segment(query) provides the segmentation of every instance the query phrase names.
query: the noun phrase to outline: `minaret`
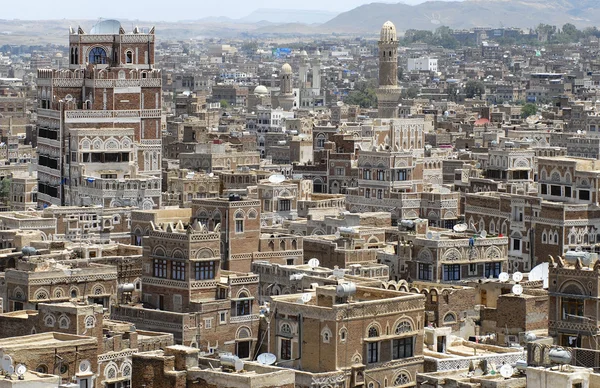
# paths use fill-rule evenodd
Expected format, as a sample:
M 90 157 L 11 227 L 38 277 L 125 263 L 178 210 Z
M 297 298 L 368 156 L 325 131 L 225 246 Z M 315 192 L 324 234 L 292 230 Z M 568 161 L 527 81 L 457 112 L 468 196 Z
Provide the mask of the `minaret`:
M 317 48 L 312 64 L 312 89 L 319 90 L 321 89 L 321 54 L 319 50 Z
M 294 101 L 295 98 L 293 94 L 292 81 L 292 70 L 291 66 L 287 62 L 282 66 L 281 73 L 281 78 L 280 93 L 278 99 L 279 105 L 283 110 L 289 111 L 293 109 Z
M 300 60 L 299 72 L 300 84 L 301 89 L 302 89 L 306 88 L 306 84 L 308 79 L 308 75 L 309 61 L 307 52 L 303 49 L 300 54 L 301 59 Z
M 388 21 L 382 26 L 379 44 L 379 87 L 377 91 L 379 118 L 398 118 L 398 105 L 401 93 L 401 89 L 398 87 L 397 80 L 398 58 L 398 43 L 396 29 L 392 22 Z

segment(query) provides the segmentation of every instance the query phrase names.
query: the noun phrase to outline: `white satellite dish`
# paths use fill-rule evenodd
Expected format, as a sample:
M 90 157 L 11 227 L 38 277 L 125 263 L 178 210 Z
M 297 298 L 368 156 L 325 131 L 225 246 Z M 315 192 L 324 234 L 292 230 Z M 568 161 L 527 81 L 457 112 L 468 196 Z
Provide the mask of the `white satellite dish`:
M 507 282 L 510 278 L 508 273 L 504 272 L 503 272 L 499 274 L 499 280 L 502 282 Z
M 456 232 L 460 233 L 465 232 L 468 228 L 468 226 L 466 224 L 462 223 L 463 224 L 458 224 L 453 227 L 453 230 Z
M 523 291 L 523 287 L 519 284 L 517 284 L 512 287 L 512 293 L 515 295 L 519 296 L 521 295 Z
M 543 288 L 548 288 L 549 282 L 548 283 L 549 263 L 547 262 L 540 264 L 532 269 L 529 274 L 529 280 L 532 281 L 543 281 Z
M 514 368 L 510 365 L 508 364 L 504 364 L 500 369 L 500 373 L 502 377 L 507 378 L 513 377 L 512 376 L 514 372 Z
M 336 231 L 334 235 L 336 238 L 340 238 L 340 236 L 341 236 L 339 231 L 340 230 Z
M 309 302 L 312 298 L 312 294 L 308 293 L 305 293 L 301 295 L 301 300 L 305 303 Z
M 268 180 L 269 180 L 269 182 L 276 184 L 284 182 L 286 178 L 283 175 L 279 174 L 274 174 L 276 175 L 271 175 Z
M 274 354 L 270 353 L 261 353 L 257 358 L 257 360 L 260 364 L 265 365 L 272 365 L 276 362 L 277 358 L 278 357 Z
M 214 178 L 214 172 L 213 174 L 212 172 L 207 175 L 212 178 L 213 176 Z
M 8 370 L 9 366 L 12 366 L 13 362 L 12 357 L 9 355 L 4 355 L 2 358 L 1 362 L 0 364 L 3 370 Z
M 13 375 L 15 371 L 15 369 L 13 365 L 9 365 L 7 369 L 5 369 L 9 375 Z
M 319 267 L 320 263 L 318 259 L 317 258 L 313 258 L 309 260 L 308 263 L 309 266 L 314 269 L 315 268 Z
M 517 282 L 517 283 L 523 280 L 523 274 L 520 272 L 515 272 L 512 277 L 513 281 Z
M 238 358 L 235 360 L 234 367 L 236 372 L 239 372 L 243 370 L 244 366 L 244 362 Z
M 480 235 L 482 238 L 486 238 L 487 236 L 487 232 L 484 230 L 483 229 L 480 233 Z
M 20 377 L 24 376 L 27 370 L 26 366 L 22 364 L 18 364 L 16 368 L 15 369 L 16 374 Z
M 433 233 L 430 231 L 429 230 L 426 234 L 426 238 L 429 240 L 432 240 L 433 238 Z

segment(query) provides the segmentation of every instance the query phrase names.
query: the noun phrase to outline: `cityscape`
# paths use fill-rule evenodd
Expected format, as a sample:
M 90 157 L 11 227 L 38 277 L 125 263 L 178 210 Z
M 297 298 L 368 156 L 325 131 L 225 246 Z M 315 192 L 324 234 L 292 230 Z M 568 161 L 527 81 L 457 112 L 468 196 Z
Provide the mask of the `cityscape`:
M 320 10 L 258 9 L 245 18 L 212 16 L 178 22 L 123 19 L 0 20 L 0 388 L 589 388 L 600 388 L 600 29 L 600 6 L 593 2 L 520 0 L 457 1 L 364 4 L 340 13 L 333 2 Z M 523 16 L 522 6 L 538 6 L 538 15 Z M 488 18 L 478 16 L 488 6 Z

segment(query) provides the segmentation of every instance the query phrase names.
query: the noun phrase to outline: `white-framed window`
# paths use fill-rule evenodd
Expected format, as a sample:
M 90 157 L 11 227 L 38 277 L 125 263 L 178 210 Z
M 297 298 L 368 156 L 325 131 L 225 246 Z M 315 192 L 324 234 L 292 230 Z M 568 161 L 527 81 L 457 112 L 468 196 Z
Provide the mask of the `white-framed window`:
M 226 324 L 227 322 L 227 313 L 226 311 L 222 311 L 220 312 L 219 313 L 219 324 Z
M 204 321 L 204 327 L 205 329 L 209 329 L 212 328 L 213 322 L 213 318 L 205 318 Z

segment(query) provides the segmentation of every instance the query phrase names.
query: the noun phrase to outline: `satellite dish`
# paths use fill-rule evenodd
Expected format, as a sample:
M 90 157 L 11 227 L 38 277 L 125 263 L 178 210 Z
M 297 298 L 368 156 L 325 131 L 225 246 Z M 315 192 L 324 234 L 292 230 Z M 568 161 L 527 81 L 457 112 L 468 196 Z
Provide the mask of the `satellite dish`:
M 532 269 L 529 274 L 529 280 L 532 281 L 543 281 L 543 288 L 548 288 L 549 282 L 548 283 L 549 263 L 547 262 L 540 264 Z
M 314 258 L 313 258 L 309 260 L 308 263 L 309 266 L 314 269 L 315 268 L 319 267 L 320 263 L 318 259 Z
M 510 278 L 508 273 L 504 272 L 503 272 L 499 274 L 499 280 L 502 282 L 507 282 L 509 279 Z
M 243 370 L 244 366 L 244 362 L 238 358 L 238 359 L 235 360 L 234 368 L 236 372 L 239 372 Z
M 9 355 L 4 355 L 2 358 L 1 362 L 0 364 L 3 370 L 8 370 L 9 366 L 12 366 L 13 362 L 12 357 Z
M 512 376 L 514 372 L 514 368 L 510 365 L 508 364 L 504 364 L 500 369 L 500 373 L 502 377 L 507 378 L 513 377 Z
M 257 360 L 260 364 L 265 365 L 272 365 L 276 362 L 277 358 L 278 357 L 274 354 L 270 353 L 261 353 L 257 358 Z
M 212 172 L 207 175 L 212 178 L 213 176 L 214 178 L 214 172 L 213 174 Z
M 24 376 L 27 370 L 26 366 L 22 364 L 18 364 L 16 368 L 15 369 L 16 374 L 20 377 Z
M 5 369 L 9 375 L 13 375 L 15 371 L 15 369 L 13 365 L 9 365 L 8 368 Z
M 285 176 L 284 176 L 280 174 L 274 174 L 276 175 L 271 175 L 268 180 L 269 180 L 270 183 L 279 184 L 277 183 L 281 183 L 286 180 Z
M 71 102 L 73 100 L 73 96 L 71 94 L 67 94 L 64 99 L 66 100 L 64 101 Z
M 519 296 L 521 295 L 523 291 L 523 287 L 519 284 L 517 284 L 512 287 L 512 293 L 515 295 Z
M 517 282 L 517 283 L 523 280 L 523 274 L 520 272 L 515 272 L 512 277 L 513 279 L 513 281 Z
M 487 236 L 487 232 L 484 230 L 483 229 L 480 233 L 480 235 L 482 238 L 486 238 Z
M 312 298 L 312 294 L 308 293 L 305 293 L 301 295 L 301 300 L 305 303 L 309 302 Z
M 526 332 L 525 339 L 528 343 L 529 342 L 535 341 L 537 338 L 536 334 L 532 332 L 528 332 L 527 334 Z
M 339 231 L 340 230 L 336 231 L 334 235 L 336 238 L 340 238 L 340 236 L 341 236 Z
M 453 230 L 456 232 L 460 233 L 465 232 L 468 228 L 468 226 L 466 224 L 462 223 L 463 224 L 458 224 L 453 227 Z
M 429 230 L 426 234 L 426 238 L 429 240 L 432 240 L 433 238 L 433 233 L 430 231 Z
M 91 363 L 87 360 L 85 360 L 81 362 L 79 366 L 80 372 L 87 372 L 91 370 Z

